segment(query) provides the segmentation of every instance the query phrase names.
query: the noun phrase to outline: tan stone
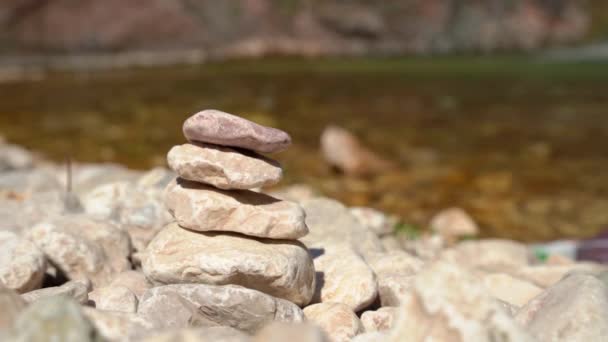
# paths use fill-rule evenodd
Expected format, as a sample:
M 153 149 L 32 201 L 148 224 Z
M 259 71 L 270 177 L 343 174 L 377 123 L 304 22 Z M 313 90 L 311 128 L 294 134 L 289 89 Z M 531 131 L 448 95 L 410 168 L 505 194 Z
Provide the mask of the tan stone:
M 288 148 L 291 143 L 291 138 L 287 133 L 277 129 L 260 125 L 243 118 L 217 110 L 209 109 L 197 113 L 188 118 L 183 125 L 183 131 L 184 135 L 188 140 L 209 143 L 226 146 L 238 147 L 263 153 L 271 153 L 283 151 Z
M 238 151 L 231 148 L 201 143 L 194 143 L 175 146 L 169 151 L 167 158 L 169 166 L 183 179 L 191 181 L 205 183 L 221 189 L 250 189 L 273 185 L 279 182 L 282 177 L 282 169 L 278 162 L 249 151 Z
M 225 234 L 194 232 L 182 228 L 175 224 L 170 224 L 158 234 L 148 247 L 143 264 L 143 270 L 147 277 L 154 282 L 161 284 L 188 283 L 214 284 L 218 285 L 235 284 L 258 290 L 271 295 L 289 300 L 299 305 L 306 305 L 312 297 L 314 290 L 314 266 L 307 249 L 299 241 L 258 239 L 235 234 Z
M 352 311 L 359 311 L 369 306 L 375 299 L 377 295 L 377 287 L 376 278 L 372 270 L 362 258 L 347 244 L 335 244 L 333 245 L 327 245 L 322 248 L 312 248 L 311 253 L 314 259 L 314 266 L 317 273 L 317 278 L 316 282 L 317 286 L 313 302 L 332 302 L 345 304 L 350 307 Z
M 518 278 L 529 281 L 538 286 L 544 288 L 554 285 L 569 273 L 574 272 L 586 272 L 596 274 L 606 270 L 606 266 L 593 263 L 580 262 L 575 264 L 565 265 L 530 265 L 508 270 L 508 273 Z
M 422 269 L 424 262 L 420 259 L 404 251 L 396 250 L 384 253 L 380 253 L 369 256 L 365 259 L 376 275 L 385 274 L 397 274 L 405 276 L 408 275 L 413 275 L 417 273 Z
M 203 184 L 191 182 L 178 178 L 167 187 L 166 196 L 166 204 L 180 225 L 189 229 L 199 231 L 229 231 L 257 237 L 280 239 L 298 239 L 308 233 L 303 209 L 295 202 L 281 201 L 264 194 L 246 190 L 234 191 L 223 191 Z
M 529 263 L 529 253 L 527 248 L 524 244 L 510 240 L 490 239 L 474 240 L 461 242 L 452 248 L 446 250 L 439 256 L 444 260 L 468 267 L 481 269 L 486 271 L 501 272 L 528 265 Z
M 6 330 L 13 326 L 15 321 L 19 315 L 25 308 L 27 304 L 19 295 L 18 293 L 11 289 L 5 287 L 0 282 L 0 337 L 2 337 L 1 332 Z
M 5 231 L 0 231 L 0 280 L 5 286 L 18 292 L 23 293 L 40 288 L 43 280 L 46 268 L 46 260 L 41 250 L 37 248 L 35 244 L 11 232 Z
M 138 300 L 134 293 L 126 287 L 122 286 L 110 286 L 98 288 L 89 293 L 89 298 L 92 303 L 98 310 L 114 311 L 132 313 L 137 311 Z
M 86 279 L 83 280 L 77 280 L 69 281 L 60 286 L 43 288 L 22 294 L 22 297 L 26 302 L 31 303 L 41 299 L 60 295 L 70 297 L 74 299 L 81 304 L 88 304 L 88 293 L 92 283 Z
M 304 308 L 304 313 L 308 321 L 318 325 L 324 330 L 332 342 L 346 342 L 363 331 L 363 327 L 359 319 L 349 306 L 339 303 L 328 303 L 315 304 Z
M 377 275 L 378 287 L 378 294 L 381 306 L 399 306 L 403 303 L 403 298 L 407 298 L 412 290 L 415 277 L 412 275 L 407 275 L 391 273 L 389 274 L 381 274 Z
M 338 168 L 347 174 L 362 175 L 372 174 L 384 171 L 392 167 L 391 163 L 376 154 L 368 148 L 363 145 L 356 136 L 343 128 L 335 126 L 328 126 L 323 131 L 320 139 L 321 149 L 324 158 L 329 164 Z
M 428 266 L 415 277 L 413 288 L 409 295 L 404 298 L 400 307 L 398 317 L 387 341 L 408 341 L 417 342 L 428 341 L 465 342 L 471 341 L 490 342 L 495 340 L 514 342 L 533 340 L 514 320 L 501 304 L 490 296 L 474 274 L 459 266 L 444 261 L 440 261 Z
M 294 342 L 329 342 L 329 340 L 325 333 L 319 326 L 308 323 L 296 323 L 274 322 L 267 325 L 255 334 L 252 342 L 287 342 L 285 341 Z
M 306 213 L 306 223 L 309 228 L 309 234 L 301 239 L 308 247 L 321 247 L 326 244 L 339 243 L 350 243 L 358 253 L 365 258 L 369 255 L 384 251 L 381 241 L 371 230 L 359 223 L 344 205 L 334 200 L 327 198 L 314 198 L 316 199 L 306 200 L 301 203 Z
M 234 285 L 219 286 L 195 284 L 178 284 L 156 287 L 148 290 L 144 295 L 139 306 L 138 315 L 157 327 L 164 329 L 176 329 L 197 326 L 228 326 L 251 333 L 256 331 L 265 325 L 273 321 L 294 322 L 301 322 L 304 318 L 302 310 L 291 302 L 270 296 L 258 291 Z
M 246 334 L 234 328 L 221 326 L 215 326 L 217 327 L 189 328 L 165 332 L 142 339 L 140 342 L 250 342 L 251 338 Z
M 109 286 L 112 287 L 119 286 L 123 286 L 127 288 L 136 295 L 138 299 L 143 295 L 145 291 L 152 287 L 152 285 L 141 271 L 128 270 L 120 273 L 113 277 Z
M 71 279 L 90 279 L 94 286 L 103 286 L 111 279 L 112 275 L 126 270 L 130 268 L 129 258 L 131 251 L 130 237 L 124 232 L 111 223 L 96 221 L 85 215 L 67 215 L 54 218 L 34 226 L 26 235 L 33 242 L 43 251 L 48 259 Z
M 534 336 L 540 341 L 573 342 L 606 341 L 608 337 L 608 287 L 600 279 L 588 274 L 580 273 L 568 276 L 546 290 L 531 301 L 518 312 L 516 319 Z
M 490 274 L 485 274 L 482 279 L 484 285 L 492 296 L 517 307 L 523 306 L 533 298 L 542 292 L 543 289 L 527 281 L 519 279 L 507 274 L 501 273 L 492 273 Z
M 358 222 L 365 226 L 372 231 L 378 236 L 381 237 L 393 233 L 395 225 L 397 220 L 377 210 L 372 208 L 362 207 L 354 207 L 349 209 L 350 213 L 358 220 Z
M 392 328 L 398 312 L 398 308 L 394 307 L 383 307 L 379 309 L 374 311 L 365 311 L 361 316 L 361 321 L 365 331 L 367 332 L 382 331 L 388 330 Z
M 448 241 L 454 241 L 460 238 L 466 237 L 475 236 L 479 233 L 479 228 L 473 219 L 461 208 L 450 208 L 439 212 L 432 218 L 429 225 L 432 230 L 441 235 Z
M 84 314 L 92 323 L 102 336 L 109 341 L 124 341 L 139 340 L 139 338 L 148 334 L 155 327 L 143 318 L 133 313 L 113 311 L 106 311 L 84 306 L 82 309 Z

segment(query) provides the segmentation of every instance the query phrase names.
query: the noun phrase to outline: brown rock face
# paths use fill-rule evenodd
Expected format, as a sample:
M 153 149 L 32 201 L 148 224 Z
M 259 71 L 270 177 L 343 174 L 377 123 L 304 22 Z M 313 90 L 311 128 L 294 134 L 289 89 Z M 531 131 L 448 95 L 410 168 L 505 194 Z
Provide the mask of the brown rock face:
M 203 0 L 80 0 L 76 5 L 70 0 L 3 0 L 0 4 L 0 45 L 40 52 L 73 51 L 172 50 L 204 47 L 203 55 L 214 57 L 280 54 L 319 55 L 421 53 L 467 50 L 472 51 L 488 51 L 510 49 L 534 49 L 544 44 L 571 42 L 581 38 L 589 27 L 589 16 L 581 0 L 460 1 L 452 0 L 407 0 L 392 1 L 388 7 L 385 2 L 328 0 L 315 2 L 296 0 L 287 2 L 283 0 L 241 0 L 229 1 Z
M 291 138 L 286 132 L 273 128 L 260 125 L 243 118 L 230 114 L 216 110 L 205 110 L 193 115 L 184 122 L 183 129 L 184 136 L 190 141 L 194 141 L 241 148 L 263 153 L 271 153 L 283 151 L 291 144 Z

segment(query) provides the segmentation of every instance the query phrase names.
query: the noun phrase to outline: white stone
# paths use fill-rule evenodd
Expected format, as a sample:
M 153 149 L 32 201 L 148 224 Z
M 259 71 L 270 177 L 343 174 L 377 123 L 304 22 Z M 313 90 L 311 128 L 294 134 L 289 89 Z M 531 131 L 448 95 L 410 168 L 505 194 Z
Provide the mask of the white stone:
M 519 326 L 501 304 L 490 296 L 474 274 L 459 266 L 444 261 L 440 261 L 428 266 L 415 277 L 413 288 L 408 297 L 404 299 L 399 311 L 398 317 L 387 341 L 410 341 L 414 342 L 433 341 L 466 342 L 470 341 L 489 342 L 498 340 L 507 342 L 534 341 L 531 337 Z
M 365 258 L 369 255 L 385 251 L 378 237 L 369 229 L 358 222 L 345 206 L 338 202 L 327 198 L 315 198 L 317 199 L 306 200 L 301 203 L 306 213 L 306 223 L 309 228 L 310 233 L 301 240 L 309 247 L 317 247 L 325 244 L 340 243 L 349 243 L 354 247 L 357 252 Z
M 602 281 L 591 275 L 581 273 L 568 276 L 546 290 L 521 309 L 516 316 L 517 320 L 526 327 L 526 329 L 540 341 L 565 342 L 580 342 L 603 341 L 608 340 L 608 288 Z
M 304 308 L 304 313 L 308 321 L 318 325 L 324 330 L 329 337 L 330 341 L 335 342 L 346 342 L 363 331 L 363 327 L 359 319 L 349 306 L 339 303 L 328 303 L 315 304 Z
M 169 151 L 167 158 L 169 166 L 182 178 L 191 181 L 205 183 L 224 190 L 235 189 L 250 189 L 273 185 L 279 182 L 282 177 L 282 169 L 278 162 L 249 151 L 238 151 L 231 148 L 201 143 L 191 143 L 175 146 Z
M 132 291 L 126 287 L 122 286 L 109 286 L 98 288 L 89 293 L 89 299 L 95 307 L 100 310 L 113 311 L 132 313 L 137 312 L 138 299 Z
M 166 204 L 180 225 L 189 229 L 199 231 L 229 231 L 257 237 L 279 239 L 298 239 L 309 233 L 305 221 L 305 215 L 303 210 L 297 203 L 279 200 L 264 194 L 247 190 L 233 191 L 223 191 L 203 184 L 191 182 L 179 178 L 167 187 L 166 196 Z
M 74 299 L 81 304 L 88 304 L 88 293 L 91 286 L 90 281 L 86 280 L 77 280 L 69 281 L 59 286 L 44 288 L 22 294 L 22 297 L 26 302 L 31 303 L 41 299 L 56 296 L 66 296 Z
M 349 244 L 335 245 L 327 245 L 322 248 L 311 248 L 311 254 L 313 255 L 314 265 L 317 275 L 315 296 L 312 302 L 328 302 L 341 303 L 346 305 L 354 311 L 359 311 L 369 306 L 377 298 L 377 287 L 376 278 L 372 270 L 367 264 L 355 251 Z
M 377 210 L 372 208 L 362 207 L 354 207 L 349 209 L 350 213 L 358 220 L 358 222 L 365 226 L 372 231 L 378 236 L 381 237 L 393 233 L 396 220 Z
M 501 272 L 525 266 L 529 264 L 529 253 L 527 248 L 524 244 L 510 240 L 492 239 L 485 239 L 481 240 L 474 240 L 461 242 L 452 248 L 446 250 L 439 256 L 444 260 L 468 267 L 481 269 L 486 271 Z
M 224 234 L 195 232 L 184 229 L 175 224 L 170 224 L 157 235 L 147 248 L 142 270 L 151 281 L 161 284 L 190 283 L 213 284 L 219 285 L 234 284 L 258 290 L 271 295 L 289 300 L 299 305 L 305 305 L 311 300 L 314 290 L 314 266 L 307 249 L 298 241 L 284 240 L 258 239 L 236 234 Z
M 308 323 L 296 323 L 274 322 L 267 325 L 255 334 L 253 342 L 322 342 L 330 342 L 324 331 L 319 326 Z
M 95 286 L 102 286 L 108 282 L 112 275 L 130 269 L 129 257 L 131 252 L 131 246 L 129 236 L 124 232 L 111 223 L 97 221 L 83 215 L 67 215 L 48 220 L 37 225 L 27 232 L 26 237 L 35 243 L 44 253 L 48 259 L 71 279 L 90 279 Z
M 446 240 L 451 241 L 466 237 L 476 236 L 479 232 L 479 228 L 473 219 L 461 208 L 449 208 L 437 213 L 431 220 L 429 226 L 435 232 L 443 236 Z
M 398 307 L 383 307 L 374 311 L 365 311 L 361 316 L 361 321 L 365 331 L 367 332 L 382 331 L 389 330 L 393 327 L 398 311 Z
M 258 291 L 234 285 L 219 286 L 195 284 L 178 284 L 156 287 L 149 290 L 143 296 L 139 306 L 138 315 L 160 329 L 176 329 L 197 326 L 229 326 L 246 332 L 253 333 L 272 321 L 293 322 L 301 322 L 305 319 L 301 309 L 291 302 L 270 296 Z
M 41 250 L 37 248 L 35 244 L 11 232 L 4 231 L 0 231 L 0 282 L 7 287 L 20 293 L 28 292 L 40 288 L 43 280 L 46 268 L 46 260 Z
M 492 273 L 490 274 L 485 274 L 482 279 L 484 285 L 492 296 L 517 307 L 521 307 L 527 303 L 533 298 L 542 292 L 543 289 L 527 281 L 519 279 L 507 274 L 501 273 Z

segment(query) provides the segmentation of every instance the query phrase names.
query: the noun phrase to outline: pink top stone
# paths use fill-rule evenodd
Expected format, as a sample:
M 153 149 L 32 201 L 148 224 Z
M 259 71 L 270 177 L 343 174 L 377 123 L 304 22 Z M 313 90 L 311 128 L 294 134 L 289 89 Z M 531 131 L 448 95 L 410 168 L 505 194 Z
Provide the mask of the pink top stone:
M 243 118 L 217 110 L 204 110 L 193 115 L 184 122 L 183 129 L 184 135 L 188 140 L 233 147 L 238 147 L 264 153 L 271 153 L 283 151 L 291 144 L 291 137 L 285 132 L 278 129 L 263 126 Z

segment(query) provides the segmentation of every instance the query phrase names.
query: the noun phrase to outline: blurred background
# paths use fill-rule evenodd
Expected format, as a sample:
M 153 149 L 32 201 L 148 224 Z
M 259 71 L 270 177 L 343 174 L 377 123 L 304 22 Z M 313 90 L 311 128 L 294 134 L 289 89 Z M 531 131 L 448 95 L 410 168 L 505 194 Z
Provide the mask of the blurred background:
M 165 164 L 165 155 L 171 146 L 183 142 L 181 123 L 200 109 L 217 108 L 290 132 L 295 146 L 275 157 L 285 166 L 285 184 L 303 184 L 353 206 L 371 206 L 399 216 L 410 226 L 423 228 L 437 210 L 455 206 L 465 208 L 480 224 L 483 235 L 530 241 L 589 237 L 608 227 L 608 2 L 604 0 L 224 0 L 1 0 L 0 5 L 0 133 L 9 141 L 26 147 L 58 162 L 68 157 L 81 162 L 115 162 L 140 170 Z M 351 168 L 327 163 L 333 148 L 360 167 Z

